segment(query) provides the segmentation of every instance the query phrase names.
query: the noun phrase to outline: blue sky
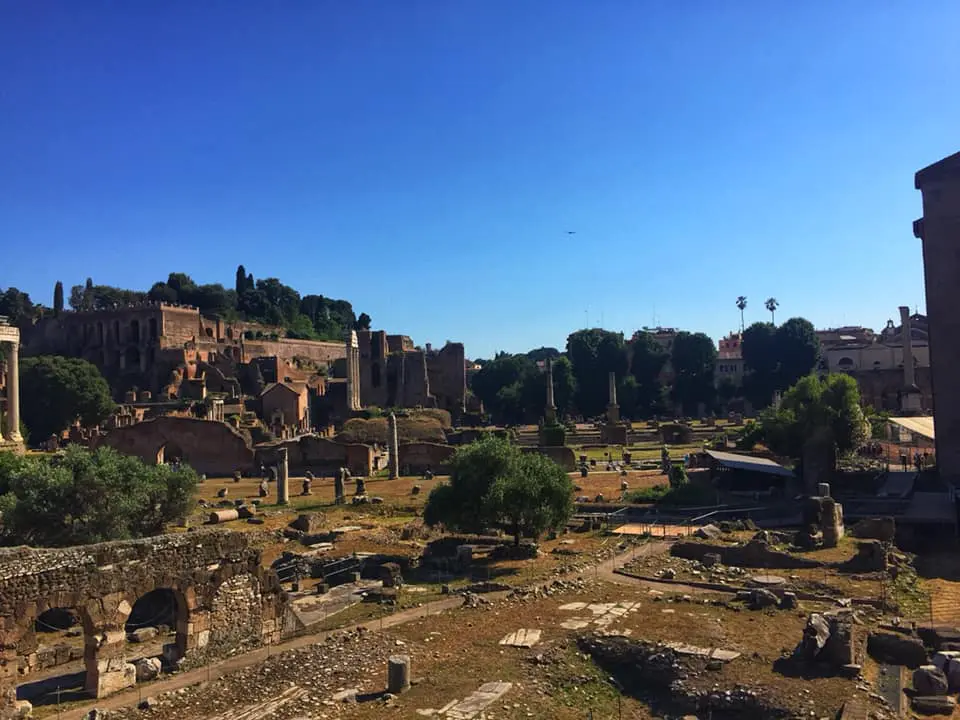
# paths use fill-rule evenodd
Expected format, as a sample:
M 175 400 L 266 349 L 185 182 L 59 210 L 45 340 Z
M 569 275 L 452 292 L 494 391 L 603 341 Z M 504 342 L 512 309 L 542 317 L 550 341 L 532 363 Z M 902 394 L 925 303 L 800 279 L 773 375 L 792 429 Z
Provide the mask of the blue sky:
M 780 318 L 803 314 L 819 326 L 860 323 L 880 327 L 899 305 L 924 306 L 920 243 L 912 237 L 911 222 L 922 213 L 912 173 L 959 149 L 960 5 L 951 0 L 807 2 L 585 0 L 321 1 L 174 0 L 133 2 L 0 0 L 0 288 L 14 284 L 49 305 L 54 283 L 96 282 L 145 289 L 172 270 L 231 286 L 238 262 L 259 277 L 276 276 L 301 291 L 348 299 L 380 327 L 425 342 L 464 341 L 470 357 L 564 343 L 567 333 L 588 323 L 628 332 L 655 321 L 720 336 L 739 325 L 735 296 L 748 295 L 747 322 L 767 318 L 761 302 L 771 294 L 780 300 Z

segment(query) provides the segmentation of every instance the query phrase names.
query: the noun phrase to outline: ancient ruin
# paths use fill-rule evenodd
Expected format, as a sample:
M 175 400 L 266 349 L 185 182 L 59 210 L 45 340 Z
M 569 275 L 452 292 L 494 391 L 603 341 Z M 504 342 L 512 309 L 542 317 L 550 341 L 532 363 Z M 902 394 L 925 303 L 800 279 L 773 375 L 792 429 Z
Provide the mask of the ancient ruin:
M 5 353 L 6 384 L 5 427 L 0 424 L 0 451 L 9 450 L 20 452 L 23 448 L 23 440 L 20 430 L 19 367 L 20 334 L 19 329 L 9 324 L 5 318 L 0 318 L 0 347 Z

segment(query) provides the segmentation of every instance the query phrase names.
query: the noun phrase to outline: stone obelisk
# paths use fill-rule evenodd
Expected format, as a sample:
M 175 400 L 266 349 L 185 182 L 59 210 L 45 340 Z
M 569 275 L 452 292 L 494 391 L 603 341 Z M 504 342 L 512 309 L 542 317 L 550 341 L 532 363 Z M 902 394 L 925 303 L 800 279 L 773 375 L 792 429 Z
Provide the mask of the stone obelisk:
M 617 403 L 616 384 L 616 377 L 614 372 L 610 372 L 608 376 L 608 385 L 609 401 L 607 407 L 607 422 L 612 425 L 620 423 L 619 407 Z

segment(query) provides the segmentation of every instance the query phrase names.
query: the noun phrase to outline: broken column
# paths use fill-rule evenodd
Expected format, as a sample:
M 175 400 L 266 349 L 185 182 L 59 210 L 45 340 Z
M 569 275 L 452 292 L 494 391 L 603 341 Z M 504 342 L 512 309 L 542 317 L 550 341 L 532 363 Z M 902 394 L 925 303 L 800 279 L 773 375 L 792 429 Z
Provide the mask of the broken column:
M 921 409 L 921 394 L 915 380 L 915 366 L 912 345 L 912 330 L 910 313 L 908 306 L 901 306 L 899 309 L 901 321 L 901 332 L 903 359 L 904 383 L 900 395 L 900 411 L 906 413 L 919 413 Z
M 361 409 L 359 379 L 360 375 L 359 360 L 359 346 L 356 331 L 351 329 L 346 334 L 347 385 L 347 410 L 353 412 Z
M 389 479 L 395 479 L 399 477 L 399 454 L 398 431 L 397 419 L 394 413 L 389 414 L 389 428 L 388 432 L 389 450 Z
M 410 688 L 410 657 L 407 655 L 395 655 L 388 658 L 388 676 L 387 689 L 389 693 L 396 695 L 401 693 Z
M 340 505 L 345 503 L 345 479 L 346 473 L 344 468 L 340 468 L 335 478 L 335 483 L 334 487 L 335 493 L 335 504 Z
M 126 639 L 125 624 L 132 610 L 131 604 L 118 593 L 105 597 L 91 608 L 91 613 L 97 626 L 96 631 L 85 635 L 85 661 L 86 673 L 85 688 L 92 697 L 100 698 L 134 685 L 136 681 L 136 667 L 126 661 Z
M 280 448 L 277 450 L 278 462 L 277 485 L 277 505 L 283 505 L 288 503 L 288 452 L 286 448 Z

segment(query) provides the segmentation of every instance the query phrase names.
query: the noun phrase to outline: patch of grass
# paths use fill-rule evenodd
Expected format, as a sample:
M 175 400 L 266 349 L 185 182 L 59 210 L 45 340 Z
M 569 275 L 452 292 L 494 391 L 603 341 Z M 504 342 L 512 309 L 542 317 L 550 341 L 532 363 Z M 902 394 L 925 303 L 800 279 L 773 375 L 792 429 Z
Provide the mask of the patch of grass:
M 908 566 L 900 566 L 897 575 L 890 583 L 889 588 L 890 597 L 897 605 L 901 614 L 907 617 L 920 618 L 928 618 L 930 613 L 931 601 L 930 594 L 923 587 L 914 569 Z
M 671 488 L 666 485 L 658 484 L 651 487 L 638 489 L 627 494 L 627 501 L 634 503 L 653 503 L 666 506 L 696 506 L 712 504 L 715 500 L 715 493 L 710 489 L 694 483 L 686 483 L 675 488 Z

